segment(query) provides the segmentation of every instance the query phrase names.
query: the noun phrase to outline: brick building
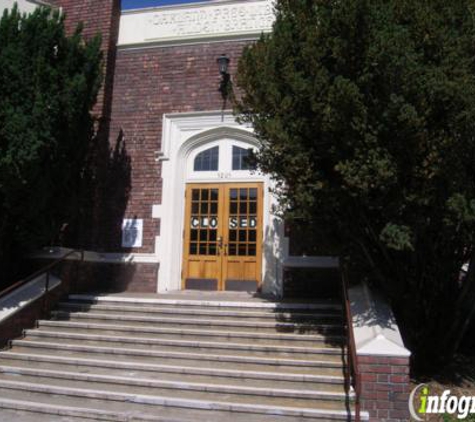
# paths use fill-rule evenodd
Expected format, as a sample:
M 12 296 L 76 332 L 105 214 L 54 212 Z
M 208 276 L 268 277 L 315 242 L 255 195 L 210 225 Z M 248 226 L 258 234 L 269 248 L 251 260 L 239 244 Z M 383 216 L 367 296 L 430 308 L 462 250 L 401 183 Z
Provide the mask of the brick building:
M 276 201 L 272 194 L 272 180 L 254 169 L 246 157 L 259 146 L 251 127 L 238 123 L 223 92 L 223 84 L 234 81 L 237 64 L 243 49 L 273 27 L 272 0 L 219 0 L 135 10 L 122 10 L 120 0 L 49 0 L 65 14 L 67 30 L 71 31 L 82 21 L 86 38 L 101 33 L 104 56 L 104 83 L 94 110 L 97 121 L 97 187 L 90 193 L 94 208 L 91 220 L 83 228 L 82 245 L 85 249 L 86 276 L 76 288 L 84 292 L 99 291 L 158 293 L 182 290 L 240 291 L 261 291 L 279 298 L 284 293 L 284 268 L 335 267 L 338 261 L 330 258 L 291 256 L 283 221 L 274 213 Z M 355 349 L 360 370 L 362 420 L 397 422 L 407 420 L 407 402 L 409 391 L 409 353 L 404 347 L 391 311 L 380 299 L 373 300 L 368 289 L 359 287 L 350 290 L 351 316 L 355 333 Z M 316 409 L 282 409 L 274 403 L 267 409 L 244 405 L 245 411 L 278 415 L 314 417 L 320 420 L 351 420 L 353 392 L 348 390 L 343 394 L 306 392 L 312 400 L 330 400 L 333 411 L 322 410 L 316 402 Z M 4 340 L 15 337 L 19 328 L 41 317 L 40 309 L 33 305 L 5 323 Z M 336 311 L 329 317 L 340 321 L 341 306 L 324 303 L 321 310 L 315 303 L 308 309 L 321 312 Z M 324 363 L 336 371 L 335 384 L 342 390 L 344 361 Z M 21 0 L 18 5 L 28 13 L 45 1 Z M 117 298 L 101 297 L 102 301 L 127 308 L 130 298 L 117 302 Z M 223 317 L 238 318 L 241 305 L 236 302 L 229 306 L 234 310 Z M 61 304 L 72 316 L 82 304 Z M 239 346 L 245 360 L 254 345 Z M 63 408 L 65 415 L 82 414 L 82 409 Z M 199 313 L 194 302 L 193 311 L 176 309 L 177 315 Z M 202 311 L 205 318 L 223 311 L 218 309 Z M 45 257 L 63 254 L 61 249 L 50 249 Z M 0 0 L 0 10 L 13 4 L 13 0 Z M 265 318 L 273 318 L 281 305 L 276 305 Z M 298 330 L 298 320 L 288 322 L 290 328 Z M 225 343 L 233 336 L 243 337 L 240 332 L 226 335 Z M 168 339 L 141 339 L 146 344 Z M 17 409 L 10 403 L 0 403 L 0 407 Z M 40 412 L 57 412 L 57 408 L 46 410 L 41 407 Z M 243 303 L 242 307 L 255 308 L 255 304 Z M 252 364 L 262 364 L 260 354 Z M 336 360 L 343 349 L 334 349 Z M 30 402 L 27 410 L 38 411 Z M 182 406 L 171 399 L 171 407 Z M 196 368 L 207 365 L 197 360 Z M 264 303 L 265 310 L 275 304 Z M 126 401 L 140 401 L 127 396 Z M 198 406 L 195 401 L 184 406 Z M 211 323 L 208 318 L 199 324 Z M 86 295 L 81 300 L 92 300 Z
M 231 84 L 242 49 L 272 27 L 273 15 L 271 2 L 267 0 L 244 1 L 228 0 L 122 11 L 118 0 L 96 1 L 54 0 L 66 15 L 68 30 L 83 20 L 86 37 L 102 33 L 106 65 L 104 86 L 95 111 L 100 120 L 100 139 L 107 139 L 112 152 L 102 170 L 104 180 L 94 227 L 84 246 L 93 253 L 86 256 L 94 270 L 101 273 L 114 272 L 115 285 L 102 287 L 129 291 L 158 292 L 185 289 L 228 290 L 258 290 L 280 296 L 282 289 L 282 263 L 286 256 L 286 242 L 281 221 L 272 214 L 271 180 L 250 168 L 246 156 L 258 146 L 251 127 L 238 124 L 219 89 L 222 79 L 217 60 L 224 54 L 229 61 L 229 72 Z

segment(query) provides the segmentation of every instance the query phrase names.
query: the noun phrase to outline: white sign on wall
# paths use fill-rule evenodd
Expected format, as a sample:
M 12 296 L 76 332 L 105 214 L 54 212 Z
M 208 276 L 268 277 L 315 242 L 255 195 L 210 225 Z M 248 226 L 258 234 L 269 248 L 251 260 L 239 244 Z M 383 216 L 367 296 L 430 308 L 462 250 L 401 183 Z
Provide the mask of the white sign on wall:
M 122 248 L 137 248 L 142 247 L 143 239 L 143 219 L 124 219 L 122 225 Z
M 217 39 L 241 37 L 252 37 L 256 38 L 263 32 L 269 32 L 275 19 L 272 0 L 256 0 L 246 1 L 231 0 L 225 1 L 163 7 L 150 10 L 134 11 L 122 13 L 121 19 L 119 41 L 119 46 L 136 45 L 147 43 L 159 43 L 182 42 L 211 39 Z

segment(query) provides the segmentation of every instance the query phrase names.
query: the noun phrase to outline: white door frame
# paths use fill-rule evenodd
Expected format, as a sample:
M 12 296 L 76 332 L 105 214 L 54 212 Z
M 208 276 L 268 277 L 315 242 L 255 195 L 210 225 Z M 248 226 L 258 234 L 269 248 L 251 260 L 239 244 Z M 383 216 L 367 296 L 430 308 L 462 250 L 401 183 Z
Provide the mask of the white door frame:
M 264 182 L 263 245 L 262 285 L 264 292 L 278 297 L 282 295 L 282 263 L 287 255 L 288 248 L 281 219 L 272 213 L 276 203 L 275 198 L 270 193 L 272 183 L 269 176 L 256 173 L 252 175 L 226 174 L 206 174 L 203 178 L 188 180 L 187 173 L 188 158 L 196 148 L 224 139 L 231 140 L 254 147 L 258 147 L 258 142 L 254 136 L 252 127 L 238 124 L 231 112 L 212 111 L 208 112 L 164 114 L 163 119 L 163 127 L 161 149 L 159 156 L 162 166 L 162 204 L 154 206 L 153 216 L 160 219 L 160 236 L 156 238 L 156 252 L 160 261 L 159 275 L 157 282 L 157 292 L 177 291 L 181 289 L 181 274 L 183 251 L 183 238 L 185 203 L 184 193 L 187 180 L 203 183 L 240 182 Z

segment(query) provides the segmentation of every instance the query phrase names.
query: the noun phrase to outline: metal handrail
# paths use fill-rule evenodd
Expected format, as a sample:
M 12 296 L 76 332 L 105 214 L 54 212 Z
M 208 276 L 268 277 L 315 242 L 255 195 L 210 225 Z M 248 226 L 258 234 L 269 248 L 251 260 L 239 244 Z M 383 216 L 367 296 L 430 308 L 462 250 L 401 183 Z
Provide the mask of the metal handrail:
M 71 250 L 60 258 L 49 264 L 26 278 L 19 281 L 8 287 L 0 292 L 0 298 L 1 298 L 23 286 L 29 282 L 40 276 L 44 274 L 46 275 L 45 283 L 44 300 L 44 310 L 47 306 L 47 295 L 49 291 L 50 274 L 53 269 L 63 262 L 69 257 L 74 254 L 80 254 L 80 262 L 84 261 L 84 250 Z
M 348 290 L 349 292 L 349 283 L 347 269 L 345 264 L 341 262 L 340 268 L 342 279 L 342 292 L 344 304 L 344 310 L 346 319 L 347 335 L 347 355 L 346 376 L 346 380 L 345 384 L 347 389 L 347 394 L 349 394 L 351 385 L 353 385 L 355 396 L 355 421 L 360 422 L 360 415 L 361 405 L 360 401 L 361 393 L 361 376 L 359 371 L 357 354 L 356 351 L 356 346 L 351 313 L 349 297 Z

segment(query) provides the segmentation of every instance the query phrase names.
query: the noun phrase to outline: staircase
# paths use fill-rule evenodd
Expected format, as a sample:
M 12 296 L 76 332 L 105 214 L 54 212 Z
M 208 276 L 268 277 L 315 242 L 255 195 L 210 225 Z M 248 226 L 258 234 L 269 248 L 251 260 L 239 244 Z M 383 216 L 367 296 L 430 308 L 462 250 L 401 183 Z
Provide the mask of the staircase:
M 24 338 L 11 341 L 11 348 L 0 352 L 0 420 L 5 421 L 78 421 L 89 420 L 112 421 L 202 422 L 254 422 L 347 421 L 351 419 L 352 397 L 345 393 L 343 371 L 344 364 L 342 311 L 339 304 L 330 301 L 318 304 L 296 303 L 276 303 L 263 300 L 240 298 L 223 301 L 218 296 L 213 300 L 169 299 L 159 298 L 149 299 L 112 296 L 89 296 L 75 295 L 59 305 L 48 320 L 40 320 L 36 329 L 26 330 Z

